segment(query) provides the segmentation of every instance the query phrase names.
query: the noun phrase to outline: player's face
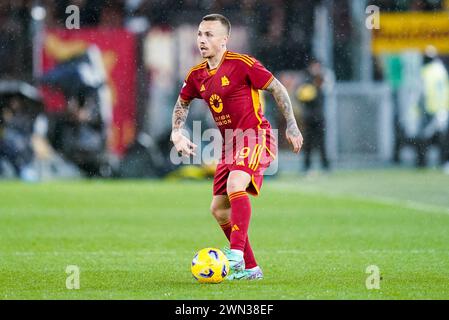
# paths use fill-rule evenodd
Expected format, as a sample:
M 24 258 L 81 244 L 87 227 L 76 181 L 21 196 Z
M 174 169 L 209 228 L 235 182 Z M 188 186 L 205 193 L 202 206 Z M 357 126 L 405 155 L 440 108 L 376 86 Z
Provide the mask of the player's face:
M 228 37 L 226 28 L 218 21 L 202 21 L 199 26 L 197 37 L 197 44 L 200 52 L 203 58 L 209 58 L 213 57 L 223 49 L 226 45 Z
M 321 72 L 321 67 L 320 63 L 316 62 L 315 62 L 310 65 L 309 69 L 311 73 L 311 74 L 315 75 L 319 75 Z

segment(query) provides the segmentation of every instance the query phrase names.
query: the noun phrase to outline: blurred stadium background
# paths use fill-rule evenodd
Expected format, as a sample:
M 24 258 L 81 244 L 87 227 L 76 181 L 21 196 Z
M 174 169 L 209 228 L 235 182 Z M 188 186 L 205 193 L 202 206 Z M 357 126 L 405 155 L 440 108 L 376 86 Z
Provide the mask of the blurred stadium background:
M 69 0 L 4 0 L 0 2 L 0 177 L 0 295 L 5 298 L 165 298 L 448 298 L 449 154 L 449 79 L 449 0 L 213 0 Z M 175 166 L 169 160 L 172 109 L 187 71 L 199 61 L 196 45 L 196 29 L 203 15 L 214 12 L 227 15 L 233 26 L 229 50 L 255 55 L 288 88 L 300 126 L 304 130 L 308 103 L 320 93 L 325 125 L 325 148 L 330 165 L 328 173 L 319 175 L 319 154 L 313 154 L 312 169 L 305 174 L 304 151 L 298 156 L 291 153 L 282 136 L 284 125 L 270 96 L 264 95 L 264 110 L 275 128 L 280 128 L 279 172 L 266 183 L 267 192 L 255 205 L 257 217 L 253 221 L 254 246 L 271 279 L 258 288 L 245 284 L 242 292 L 213 289 L 201 291 L 186 281 L 189 260 L 196 249 L 212 244 L 217 246 L 224 240 L 211 219 L 206 221 L 213 168 L 205 166 Z M 89 290 L 73 295 L 58 286 L 66 280 L 62 267 L 69 263 L 80 263 L 88 273 Z M 385 274 L 385 290 L 379 296 L 364 289 L 365 267 L 378 262 Z M 200 119 L 203 130 L 215 125 L 201 100 L 191 106 L 188 123 Z M 321 85 L 308 81 L 310 63 L 319 60 Z M 114 178 L 150 178 L 143 181 L 108 181 Z M 279 281 L 273 279 L 287 267 L 291 272 Z M 79 30 L 73 5 L 79 8 Z M 182 179 L 205 180 L 196 183 L 178 181 Z M 46 183 L 29 185 L 21 181 Z M 167 269 L 173 278 L 166 279 Z M 376 8 L 381 12 L 377 22 Z
M 447 68 L 449 50 L 446 40 L 448 28 L 448 1 L 329 1 L 224 1 L 108 1 L 104 0 L 54 1 L 2 1 L 0 27 L 2 31 L 0 54 L 4 62 L 0 70 L 2 81 L 2 113 L 3 149 L 13 149 L 2 156 L 3 176 L 21 175 L 26 180 L 82 176 L 117 177 L 162 177 L 176 169 L 167 162 L 171 111 L 186 71 L 199 60 L 195 42 L 197 23 L 207 12 L 220 12 L 228 16 L 234 25 L 230 46 L 234 51 L 250 53 L 263 62 L 289 89 L 299 122 L 303 126 L 303 108 L 297 92 L 306 79 L 304 73 L 312 58 L 318 59 L 322 65 L 325 124 L 325 148 L 333 168 L 363 168 L 401 166 L 441 166 L 448 160 L 447 98 L 448 84 L 427 84 L 422 75 L 426 49 L 432 45 Z M 281 147 L 280 172 L 297 172 L 303 168 L 302 161 L 286 151 L 285 142 Z M 203 131 L 214 124 L 200 101 L 192 106 L 190 120 L 203 120 Z M 282 131 L 283 125 L 270 96 L 265 99 L 267 117 Z M 382 17 L 380 29 L 376 29 L 375 13 L 370 5 L 378 6 Z M 79 10 L 79 30 L 74 23 L 71 5 L 76 5 Z M 72 116 L 84 108 L 86 117 Z M 435 126 L 436 119 L 443 117 L 442 124 Z M 427 100 L 439 100 L 435 107 Z

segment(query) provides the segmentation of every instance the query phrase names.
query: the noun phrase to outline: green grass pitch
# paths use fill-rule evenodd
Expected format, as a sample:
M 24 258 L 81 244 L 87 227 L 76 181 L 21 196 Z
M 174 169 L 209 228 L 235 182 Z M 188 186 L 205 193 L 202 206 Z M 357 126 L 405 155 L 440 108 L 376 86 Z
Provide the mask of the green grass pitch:
M 209 212 L 212 182 L 160 181 L 95 181 L 53 182 L 31 185 L 10 181 L 0 182 L 0 299 L 449 299 L 449 177 L 435 171 L 382 170 L 378 171 L 339 172 L 331 175 L 312 178 L 293 176 L 266 180 L 260 198 L 252 199 L 253 209 L 250 236 L 257 259 L 264 271 L 265 279 L 257 282 L 227 282 L 216 285 L 199 285 L 190 275 L 190 262 L 195 252 L 205 246 L 221 247 L 226 244 L 224 236 Z M 365 284 L 368 274 L 365 269 L 371 265 L 378 265 L 382 277 L 379 290 L 368 290 Z M 66 289 L 66 268 L 69 264 L 80 267 L 80 290 Z

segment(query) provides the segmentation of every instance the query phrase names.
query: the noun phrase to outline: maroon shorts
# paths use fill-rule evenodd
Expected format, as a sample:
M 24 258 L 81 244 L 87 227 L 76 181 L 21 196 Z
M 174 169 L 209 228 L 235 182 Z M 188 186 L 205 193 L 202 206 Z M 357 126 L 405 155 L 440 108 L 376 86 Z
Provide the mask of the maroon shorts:
M 233 142 L 223 145 L 222 156 L 217 166 L 214 178 L 213 191 L 213 195 L 227 195 L 227 181 L 230 172 L 238 170 L 246 172 L 251 176 L 251 181 L 246 190 L 248 193 L 258 196 L 263 182 L 263 175 L 265 170 L 270 166 L 271 162 L 275 159 L 277 147 L 275 139 L 270 129 L 263 129 L 245 136 L 240 139 L 234 139 Z

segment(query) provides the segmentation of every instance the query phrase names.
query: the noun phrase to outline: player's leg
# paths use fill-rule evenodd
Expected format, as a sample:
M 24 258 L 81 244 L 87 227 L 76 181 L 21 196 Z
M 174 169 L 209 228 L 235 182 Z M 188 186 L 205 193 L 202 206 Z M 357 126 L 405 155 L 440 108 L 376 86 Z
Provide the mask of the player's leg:
M 320 154 L 321 162 L 323 169 L 327 171 L 329 168 L 329 163 L 326 151 L 325 140 L 325 123 L 324 119 L 323 119 L 318 122 L 317 129 L 317 136 L 316 134 L 317 142 L 317 146 L 319 150 Z
M 232 273 L 228 276 L 227 280 L 255 280 L 262 279 L 263 275 L 262 271 L 254 259 L 251 265 L 245 263 L 250 259 L 242 259 L 242 249 L 244 245 L 245 256 L 251 255 L 254 258 L 249 242 L 248 235 L 248 230 L 251 213 L 251 208 L 249 198 L 246 190 L 251 180 L 251 176 L 243 171 L 237 170 L 231 172 L 228 179 L 228 184 L 227 188 L 229 196 L 229 200 L 231 207 L 231 218 L 232 226 L 230 238 L 230 249 L 226 254 L 229 260 Z
M 232 227 L 231 222 L 231 206 L 227 195 L 218 195 L 213 197 L 210 209 L 212 214 L 222 229 L 224 233 L 228 240 L 230 240 Z M 247 237 L 244 251 L 244 255 L 245 265 L 247 269 L 252 269 L 258 266 L 248 239 Z
M 312 145 L 312 141 L 313 137 L 311 127 L 311 121 L 312 120 L 308 119 L 305 121 L 304 128 L 304 145 L 303 143 L 302 151 L 304 155 L 304 172 L 308 172 L 311 166 Z
M 232 225 L 230 241 L 231 250 L 227 256 L 229 261 L 232 272 L 231 276 L 243 275 L 237 279 L 247 278 L 243 256 L 243 252 L 248 239 L 248 232 L 251 214 L 251 206 L 248 193 L 258 195 L 263 177 L 263 173 L 272 159 L 268 147 L 275 143 L 271 138 L 271 132 L 263 129 L 256 132 L 252 131 L 245 132 L 244 136 L 239 136 L 236 141 L 233 149 L 237 150 L 233 159 L 233 163 L 230 167 L 230 172 L 227 181 L 226 191 L 228 196 L 231 207 L 231 221 Z M 262 278 L 262 273 L 259 267 L 255 267 L 259 271 L 251 270 L 251 274 L 258 273 L 254 278 Z
M 251 213 L 251 207 L 249 198 L 246 189 L 251 181 L 251 176 L 246 172 L 239 170 L 235 170 L 230 172 L 227 183 L 227 192 L 231 206 L 231 221 L 232 225 L 230 241 L 231 254 L 228 257 L 230 262 L 230 266 L 233 271 L 241 271 L 245 269 L 245 265 L 243 255 L 246 243 L 250 219 Z
M 230 224 L 230 211 L 231 207 L 227 195 L 214 195 L 211 203 L 210 210 L 213 216 L 217 221 L 220 225 Z
M 416 166 L 420 168 L 425 167 L 426 165 L 426 155 L 428 146 L 427 145 L 427 139 L 422 137 L 417 137 L 415 143 L 417 156 L 416 157 Z

